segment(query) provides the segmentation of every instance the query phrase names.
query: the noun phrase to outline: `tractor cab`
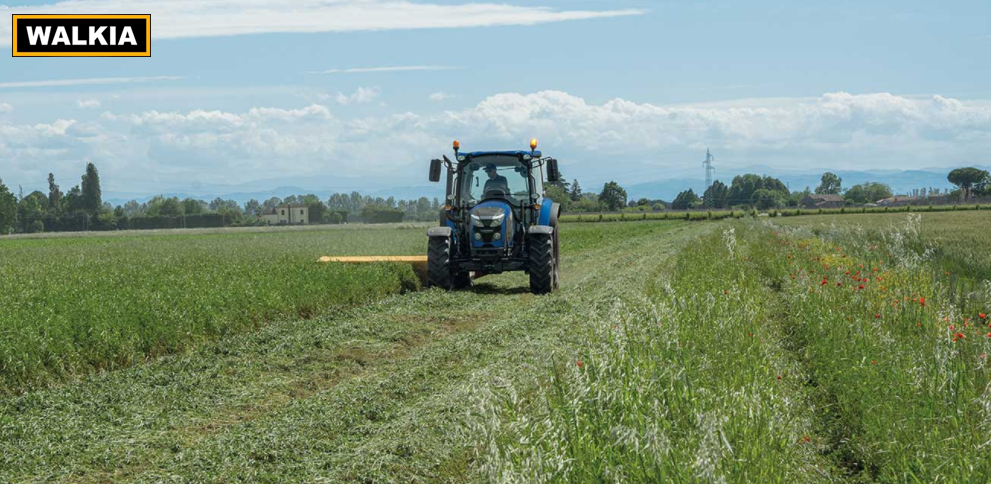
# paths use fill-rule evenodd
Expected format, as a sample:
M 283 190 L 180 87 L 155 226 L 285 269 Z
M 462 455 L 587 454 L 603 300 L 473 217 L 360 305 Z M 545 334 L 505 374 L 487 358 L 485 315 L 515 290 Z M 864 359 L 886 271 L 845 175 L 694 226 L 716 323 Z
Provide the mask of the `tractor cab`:
M 557 181 L 560 176 L 555 158 L 544 158 L 536 149 L 537 141 L 532 139 L 529 151 L 482 151 L 461 153 L 459 141 L 454 142 L 455 162 L 447 158 L 431 160 L 430 181 L 439 181 L 445 168 L 447 176 L 446 203 L 440 214 L 440 227 L 428 231 L 432 248 L 428 260 L 428 280 L 430 284 L 451 288 L 469 286 L 472 279 L 484 274 L 523 270 L 531 274 L 531 288 L 536 292 L 549 292 L 557 283 L 556 253 L 558 236 L 554 232 L 561 205 L 543 197 L 544 167 L 549 181 Z M 549 277 L 543 278 L 544 270 L 532 270 L 540 263 L 531 261 L 531 251 L 538 239 L 546 240 L 553 259 Z M 435 254 L 433 248 L 442 249 L 447 255 Z M 536 273 L 540 279 L 535 287 L 533 279 Z M 430 263 L 434 258 L 445 262 Z

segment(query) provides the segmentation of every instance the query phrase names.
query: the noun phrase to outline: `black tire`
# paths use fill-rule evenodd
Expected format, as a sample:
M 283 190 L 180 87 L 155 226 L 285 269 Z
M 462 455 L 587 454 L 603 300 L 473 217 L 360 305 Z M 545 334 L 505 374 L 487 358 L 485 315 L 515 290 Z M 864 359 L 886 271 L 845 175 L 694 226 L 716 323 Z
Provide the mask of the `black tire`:
M 448 237 L 430 237 L 428 245 L 428 258 L 427 283 L 429 287 L 438 287 L 448 290 L 453 289 L 453 280 L 450 268 L 451 239 Z
M 528 237 L 528 261 L 531 292 L 535 294 L 546 294 L 552 292 L 554 287 L 554 260 L 553 256 L 554 250 L 553 235 L 535 234 Z
M 559 289 L 560 277 L 560 244 L 559 233 L 556 226 L 553 235 L 553 258 L 554 262 L 553 269 L 553 289 L 555 290 Z
M 458 289 L 467 289 L 472 287 L 473 283 L 470 272 L 459 272 L 455 273 L 452 279 L 453 288 Z

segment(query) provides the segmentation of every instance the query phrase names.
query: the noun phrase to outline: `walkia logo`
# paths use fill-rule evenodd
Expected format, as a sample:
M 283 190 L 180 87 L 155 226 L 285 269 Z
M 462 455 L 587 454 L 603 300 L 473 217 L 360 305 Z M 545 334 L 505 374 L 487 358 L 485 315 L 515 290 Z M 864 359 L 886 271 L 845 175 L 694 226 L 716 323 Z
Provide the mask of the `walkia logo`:
M 12 57 L 50 57 L 73 56 L 98 57 L 150 57 L 151 15 L 29 15 L 13 14 L 12 19 Z

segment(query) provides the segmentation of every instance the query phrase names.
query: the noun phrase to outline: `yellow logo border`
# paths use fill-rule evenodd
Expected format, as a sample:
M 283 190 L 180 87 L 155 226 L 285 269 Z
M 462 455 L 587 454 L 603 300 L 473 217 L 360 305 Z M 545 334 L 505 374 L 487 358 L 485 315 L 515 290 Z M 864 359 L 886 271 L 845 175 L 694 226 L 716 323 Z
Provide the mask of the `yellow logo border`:
M 72 15 L 40 14 L 12 14 L 12 57 L 151 57 L 151 15 L 129 14 L 102 14 Z M 146 23 L 146 50 L 142 52 L 24 52 L 18 52 L 17 41 L 17 25 L 19 19 L 39 19 L 37 18 L 52 19 L 144 19 Z

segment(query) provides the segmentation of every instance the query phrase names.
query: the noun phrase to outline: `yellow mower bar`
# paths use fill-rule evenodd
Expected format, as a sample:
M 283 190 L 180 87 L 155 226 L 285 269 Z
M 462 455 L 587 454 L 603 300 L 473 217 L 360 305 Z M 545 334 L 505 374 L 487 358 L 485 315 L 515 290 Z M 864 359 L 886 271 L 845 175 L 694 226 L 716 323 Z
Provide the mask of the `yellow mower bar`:
M 411 265 L 416 275 L 420 278 L 421 282 L 426 283 L 427 263 L 428 261 L 427 256 L 353 256 L 337 257 L 323 256 L 318 259 L 318 262 L 325 263 L 347 263 L 352 264 L 375 263 L 407 263 Z

